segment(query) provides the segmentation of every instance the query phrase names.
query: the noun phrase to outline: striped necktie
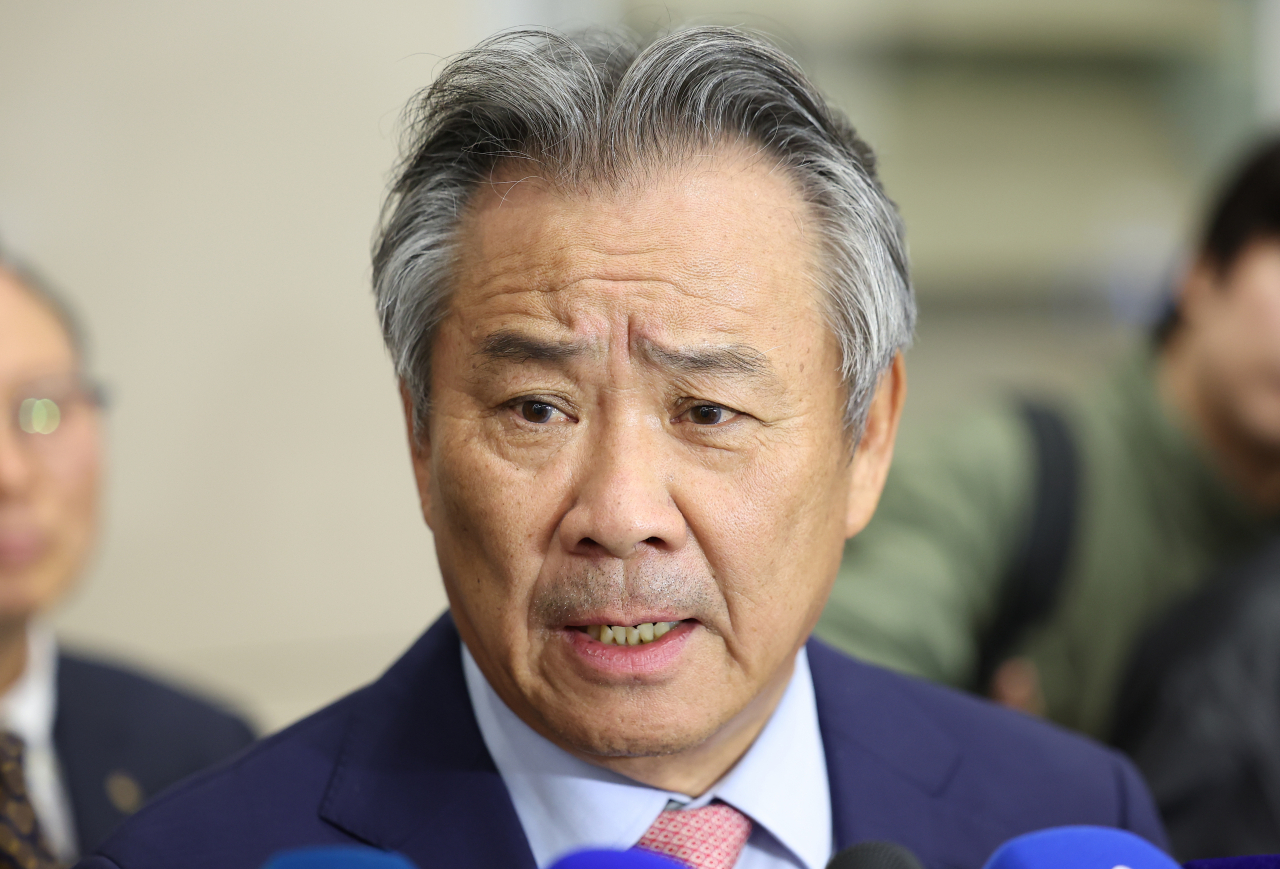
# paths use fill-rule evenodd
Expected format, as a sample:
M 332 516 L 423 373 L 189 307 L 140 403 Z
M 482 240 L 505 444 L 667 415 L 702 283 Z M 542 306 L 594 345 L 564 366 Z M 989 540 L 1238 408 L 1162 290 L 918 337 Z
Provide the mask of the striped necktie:
M 750 836 L 752 823 L 748 817 L 727 804 L 716 802 L 698 809 L 676 810 L 664 810 L 641 838 L 636 847 L 676 859 L 695 869 L 732 869 Z
M 0 869 L 57 869 L 61 864 L 56 860 L 43 835 L 27 790 L 23 768 L 24 744 L 22 739 L 10 732 L 0 733 L 0 800 L 4 801 L 0 807 Z

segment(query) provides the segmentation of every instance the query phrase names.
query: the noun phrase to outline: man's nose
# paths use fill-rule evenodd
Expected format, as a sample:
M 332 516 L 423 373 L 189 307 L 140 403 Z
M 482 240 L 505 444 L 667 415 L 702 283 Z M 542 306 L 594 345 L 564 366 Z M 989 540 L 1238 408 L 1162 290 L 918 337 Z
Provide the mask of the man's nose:
M 670 466 L 661 454 L 663 433 L 647 430 L 641 422 L 632 425 L 612 427 L 605 435 L 591 442 L 578 474 L 574 501 L 560 523 L 559 534 L 563 546 L 573 554 L 628 558 L 649 548 L 672 551 L 684 546 L 688 532 L 687 524 L 671 493 L 666 469 Z

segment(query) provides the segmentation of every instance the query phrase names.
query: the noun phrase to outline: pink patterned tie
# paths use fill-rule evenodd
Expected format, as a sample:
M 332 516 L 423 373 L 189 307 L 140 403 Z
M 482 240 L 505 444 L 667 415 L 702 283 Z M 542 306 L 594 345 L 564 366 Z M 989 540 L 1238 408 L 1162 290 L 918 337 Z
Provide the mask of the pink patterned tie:
M 674 858 L 696 869 L 732 869 L 750 835 L 752 823 L 748 817 L 725 803 L 714 803 L 698 809 L 663 811 L 637 843 L 636 847 Z

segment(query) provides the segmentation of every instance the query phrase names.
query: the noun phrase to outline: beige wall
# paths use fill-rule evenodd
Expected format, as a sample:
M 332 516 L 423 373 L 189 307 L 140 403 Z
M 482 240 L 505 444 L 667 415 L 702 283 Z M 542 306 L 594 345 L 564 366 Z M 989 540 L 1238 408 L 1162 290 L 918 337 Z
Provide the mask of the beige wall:
M 42 3 L 0 1 L 0 240 L 42 265 L 82 308 L 94 337 L 96 369 L 111 389 L 111 474 L 105 531 L 97 563 L 77 597 L 56 617 L 64 637 L 206 685 L 243 704 L 266 727 L 275 728 L 375 675 L 445 606 L 429 535 L 418 516 L 391 369 L 380 343 L 368 289 L 368 245 L 395 150 L 398 113 L 410 95 L 429 81 L 442 58 L 501 26 L 563 16 L 567 9 L 531 3 L 362 2 Z
M 1280 129 L 1280 52 L 1275 49 L 1280 43 L 1280 0 L 1257 0 L 1257 19 L 1254 34 L 1256 42 L 1255 59 L 1257 65 L 1258 95 L 1257 111 L 1262 122 L 1272 129 Z

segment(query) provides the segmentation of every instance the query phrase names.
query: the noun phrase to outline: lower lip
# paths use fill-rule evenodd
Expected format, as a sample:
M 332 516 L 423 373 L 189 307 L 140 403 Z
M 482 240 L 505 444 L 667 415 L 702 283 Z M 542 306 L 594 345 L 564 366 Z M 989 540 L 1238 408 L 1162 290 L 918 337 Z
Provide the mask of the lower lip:
M 32 564 L 41 558 L 46 548 L 44 541 L 37 535 L 17 534 L 0 536 L 0 569 L 11 570 L 22 569 Z
M 699 625 L 696 621 L 686 620 L 653 642 L 632 646 L 607 645 L 592 638 L 583 631 L 573 628 L 562 629 L 568 640 L 571 648 L 578 659 L 593 670 L 602 674 L 635 678 L 651 678 L 661 675 L 675 665 L 678 658 Z

